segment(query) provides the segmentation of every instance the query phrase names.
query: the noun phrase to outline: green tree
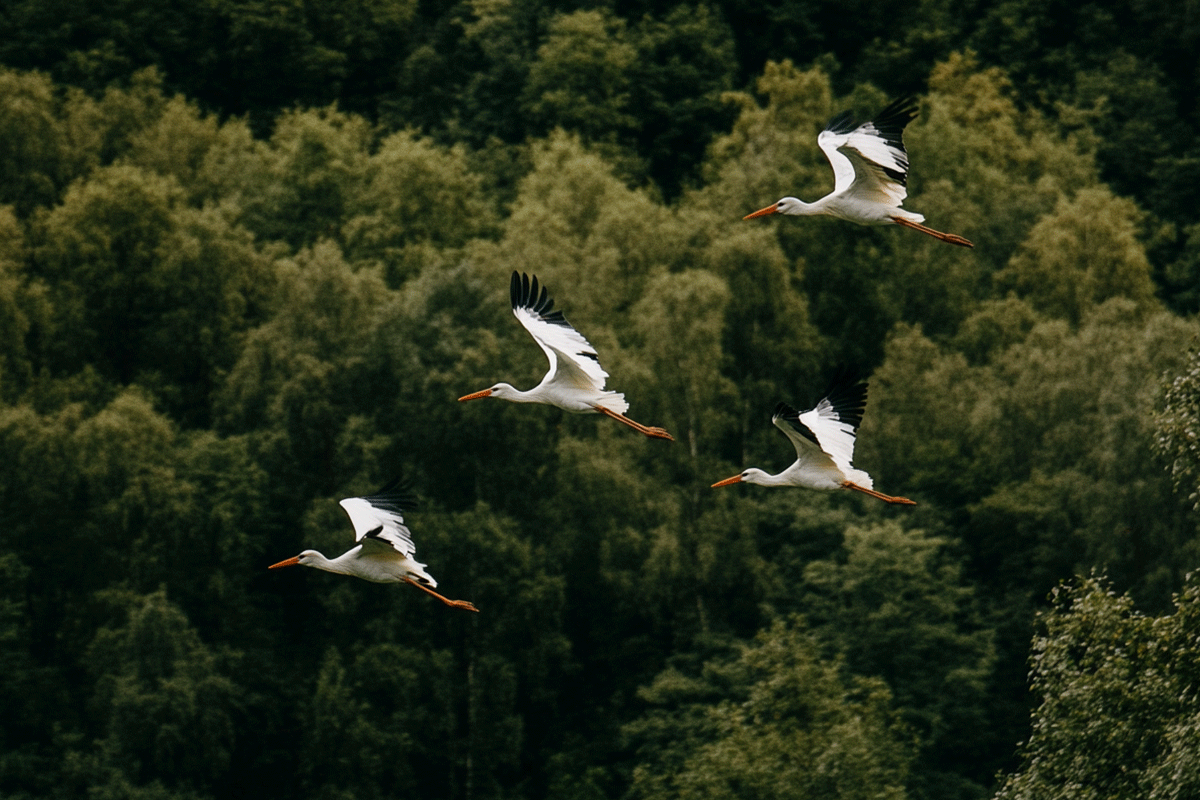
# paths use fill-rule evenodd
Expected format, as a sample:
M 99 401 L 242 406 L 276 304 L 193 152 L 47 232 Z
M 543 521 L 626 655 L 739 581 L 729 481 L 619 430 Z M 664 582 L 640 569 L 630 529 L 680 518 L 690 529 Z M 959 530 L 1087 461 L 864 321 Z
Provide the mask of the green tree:
M 857 675 L 882 679 L 890 689 L 898 713 L 917 737 L 919 758 L 910 774 L 913 794 L 922 797 L 965 797 L 982 795 L 998 764 L 988 760 L 1008 739 L 990 740 L 982 731 L 992 727 L 992 674 L 995 657 L 992 636 L 949 540 L 928 535 L 920 529 L 904 530 L 896 520 L 869 527 L 847 527 L 843 551 L 832 558 L 812 561 L 804 570 L 806 596 L 803 603 L 814 635 L 843 657 L 848 668 Z
M 733 118 L 733 108 L 723 100 L 724 93 L 733 89 L 737 69 L 732 30 L 714 4 L 676 5 L 660 17 L 646 17 L 629 28 L 629 37 L 636 50 L 630 92 L 630 109 L 636 113 L 637 125 L 636 141 L 639 154 L 650 164 L 650 174 L 668 200 L 677 196 L 683 187 L 696 182 L 706 149 L 714 137 L 728 128 Z
M 416 272 L 425 260 L 436 258 L 426 251 L 440 252 L 495 233 L 498 221 L 497 211 L 483 187 L 483 178 L 471 170 L 463 147 L 443 148 L 409 130 L 388 136 L 371 156 L 362 188 L 349 199 L 342 235 L 347 244 L 347 256 L 353 261 L 377 258 L 385 263 L 390 283 L 394 285 Z
M 1194 576 L 1174 599 L 1172 612 L 1157 617 L 1139 614 L 1130 595 L 1117 595 L 1103 578 L 1089 577 L 1057 588 L 1052 595 L 1053 607 L 1039 616 L 1043 631 L 1034 637 L 1030 678 L 1039 703 L 1031 715 L 1032 733 L 1021 749 L 1022 767 L 1005 778 L 996 800 L 1023 798 L 1133 798 L 1186 797 L 1200 791 L 1200 766 L 1197 762 L 1197 722 L 1200 718 L 1195 689 L 1200 661 L 1195 639 L 1200 591 Z
M 99 784 L 117 796 L 123 793 L 119 785 L 157 785 L 210 797 L 225 785 L 234 746 L 234 717 L 240 704 L 239 691 L 227 674 L 232 653 L 215 653 L 201 641 L 186 617 L 161 591 L 151 595 L 127 597 L 128 617 L 122 626 L 101 628 L 89 650 L 89 664 L 96 681 L 91 707 L 102 732 L 90 757 Z
M 549 23 L 545 41 L 538 49 L 536 58 L 531 65 L 525 89 L 526 95 L 525 108 L 532 118 L 536 130 L 543 131 L 559 126 L 595 141 L 627 139 L 635 125 L 635 118 L 630 107 L 631 69 L 638 56 L 636 48 L 628 42 L 624 22 L 609 12 L 582 10 L 557 17 Z
M 34 292 L 25 279 L 25 247 L 24 236 L 10 207 L 0 207 L 0 344 L 0 398 L 11 397 L 29 380 L 31 369 L 25 341 L 31 325 L 31 302 Z
M 709 662 L 700 676 L 692 677 L 669 668 L 639 694 L 651 707 L 644 716 L 626 727 L 628 737 L 640 747 L 629 796 L 635 798 L 730 798 L 750 796 L 766 798 L 904 798 L 904 784 L 911 757 L 906 732 L 892 711 L 887 687 L 877 679 L 845 677 L 837 662 L 820 659 L 818 644 L 798 618 L 786 623 L 779 620 L 729 660 Z
M 1168 376 L 1163 385 L 1163 400 L 1161 409 L 1155 414 L 1155 449 L 1169 461 L 1169 468 L 1177 492 L 1181 493 L 1192 503 L 1193 510 L 1200 510 L 1200 353 L 1193 346 L 1181 373 Z
M 951 347 L 937 345 L 914 330 L 898 330 L 888 345 L 888 358 L 873 378 L 873 411 L 864 421 L 858 459 L 880 465 L 876 477 L 936 503 L 968 512 L 961 530 L 986 578 L 1040 597 L 1061 577 L 1102 564 L 1118 581 L 1141 582 L 1143 594 L 1165 600 L 1188 566 L 1191 528 L 1171 498 L 1169 480 L 1149 450 L 1157 375 L 1178 365 L 1194 327 L 1165 312 L 1149 315 L 1130 300 L 1115 298 L 1093 309 L 1077 330 L 1061 319 L 1029 323 L 1028 309 L 1009 317 L 1005 337 L 1020 338 L 976 367 Z
M 999 287 L 1013 290 L 1044 314 L 1078 323 L 1088 309 L 1112 297 L 1126 297 L 1148 308 L 1153 308 L 1154 288 L 1151 279 L 1151 268 L 1143 247 L 1136 239 L 1137 211 L 1131 202 L 1115 197 L 1104 189 L 1085 189 L 1072 200 L 1061 199 L 1053 212 L 1044 216 L 1035 224 L 1007 267 L 995 275 Z
M 155 392 L 177 416 L 193 424 L 207 420 L 209 398 L 223 373 L 232 366 L 241 335 L 260 312 L 273 277 L 271 261 L 258 252 L 246 231 L 231 226 L 220 210 L 189 208 L 177 182 L 130 166 L 113 166 L 98 171 L 91 180 L 72 186 L 61 205 L 41 218 L 33 255 L 39 277 L 50 285 L 51 329 L 42 333 L 45 350 L 38 354 L 55 374 L 69 374 L 91 364 L 105 378 L 121 385 L 138 382 Z
M 334 105 L 322 109 L 289 111 L 278 117 L 266 149 L 257 160 L 248 160 L 251 172 L 241 174 L 240 221 L 263 240 L 282 240 L 295 249 L 338 236 L 350 213 L 356 196 L 369 175 L 369 151 L 375 136 L 374 128 L 362 117 L 339 111 Z

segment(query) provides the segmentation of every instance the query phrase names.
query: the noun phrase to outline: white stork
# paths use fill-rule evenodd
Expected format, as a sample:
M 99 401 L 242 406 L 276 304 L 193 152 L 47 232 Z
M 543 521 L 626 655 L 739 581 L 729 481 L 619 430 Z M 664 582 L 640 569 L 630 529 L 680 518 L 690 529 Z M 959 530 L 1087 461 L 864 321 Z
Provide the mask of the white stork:
M 743 482 L 767 486 L 795 486 L 823 490 L 847 489 L 858 491 L 892 504 L 915 505 L 914 501 L 901 497 L 893 497 L 874 491 L 872 478 L 864 471 L 854 468 L 852 462 L 857 429 L 865 409 L 868 384 L 842 372 L 834 380 L 826 395 L 814 408 L 801 413 L 781 401 L 776 407 L 771 421 L 792 441 L 798 459 L 783 472 L 773 475 L 756 468 L 750 468 L 737 475 L 713 484 L 713 488 Z
M 437 581 L 425 571 L 426 565 L 414 561 L 415 547 L 410 531 L 404 524 L 401 511 L 414 508 L 414 500 L 396 489 L 401 481 L 398 477 L 371 496 L 345 498 L 339 503 L 349 517 L 355 529 L 356 546 L 334 559 L 329 559 L 315 550 L 305 550 L 296 556 L 271 565 L 269 569 L 300 565 L 353 576 L 377 583 L 405 582 L 427 592 L 451 607 L 478 612 L 477 608 L 469 601 L 451 600 L 434 591 Z
M 916 99 L 910 96 L 891 103 L 870 121 L 856 126 L 848 110 L 833 118 L 818 137 L 818 143 L 833 168 L 836 185 L 831 193 L 810 204 L 790 196 L 743 218 L 747 219 L 778 213 L 789 215 L 826 215 L 864 225 L 898 224 L 916 230 L 952 244 L 973 248 L 973 243 L 958 235 L 941 232 L 922 225 L 923 215 L 900 208 L 907 195 L 906 185 L 909 162 L 902 138 L 903 130 L 917 115 Z
M 672 436 L 662 428 L 645 426 L 625 416 L 628 405 L 623 394 L 604 390 L 608 374 L 600 365 L 596 351 L 584 337 L 566 321 L 561 311 L 553 311 L 553 300 L 549 298 L 545 286 L 539 287 L 537 278 L 513 271 L 510 284 L 510 294 L 513 313 L 547 355 L 550 367 L 540 383 L 528 391 L 517 390 L 508 383 L 498 383 L 492 387 L 458 398 L 460 402 L 487 397 L 493 397 L 520 403 L 545 403 L 575 413 L 600 413 L 631 427 L 649 437 L 673 440 Z

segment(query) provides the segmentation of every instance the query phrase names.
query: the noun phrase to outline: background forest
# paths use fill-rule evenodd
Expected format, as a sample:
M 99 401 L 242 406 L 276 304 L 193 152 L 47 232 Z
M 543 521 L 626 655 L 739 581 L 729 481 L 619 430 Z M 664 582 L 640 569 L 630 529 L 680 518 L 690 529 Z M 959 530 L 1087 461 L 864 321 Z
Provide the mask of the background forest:
M 1196 493 L 1200 471 L 1200 362 L 1194 354 L 1200 298 L 1200 4 L 926 0 L 903 6 L 857 2 L 623 2 L 348 0 L 0 0 L 0 796 L 18 798 L 360 798 L 636 800 L 675 798 L 1096 798 L 1200 796 L 1200 593 Z M 907 207 L 977 244 L 965 251 L 898 228 L 870 229 L 824 219 L 740 219 L 786 193 L 813 200 L 833 185 L 815 134 L 844 108 L 864 117 L 907 91 L 921 96 L 921 113 L 905 135 L 912 161 Z M 511 270 L 533 272 L 598 351 L 635 419 L 667 427 L 677 442 L 650 441 L 610 422 L 537 406 L 453 400 L 502 379 L 530 387 L 546 364 L 507 306 Z M 780 470 L 793 454 L 768 419 L 776 401 L 811 405 L 841 363 L 872 381 L 856 459 L 884 491 L 917 500 L 911 511 L 848 495 L 708 485 L 751 465 Z M 401 471 L 412 478 L 422 505 L 408 515 L 419 554 L 448 596 L 474 601 L 481 614 L 456 613 L 413 589 L 267 565 L 310 547 L 340 554 L 352 536 L 337 499 L 370 492 Z

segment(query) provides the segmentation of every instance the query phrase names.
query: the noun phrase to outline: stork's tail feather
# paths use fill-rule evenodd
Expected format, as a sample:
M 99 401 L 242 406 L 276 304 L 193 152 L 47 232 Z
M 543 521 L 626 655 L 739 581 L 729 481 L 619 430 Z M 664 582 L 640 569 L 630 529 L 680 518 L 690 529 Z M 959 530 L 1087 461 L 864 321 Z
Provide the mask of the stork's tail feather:
M 615 392 L 605 392 L 603 396 L 596 401 L 596 405 L 622 415 L 628 411 L 629 405 L 623 393 Z
M 873 480 L 869 474 L 861 470 L 852 468 L 844 473 L 848 483 L 854 484 L 855 488 L 864 488 L 869 490 L 873 490 Z
M 404 566 L 408 571 L 407 577 L 411 582 L 416 583 L 429 588 L 436 588 L 438 584 L 436 580 L 425 571 L 426 565 L 411 560 Z

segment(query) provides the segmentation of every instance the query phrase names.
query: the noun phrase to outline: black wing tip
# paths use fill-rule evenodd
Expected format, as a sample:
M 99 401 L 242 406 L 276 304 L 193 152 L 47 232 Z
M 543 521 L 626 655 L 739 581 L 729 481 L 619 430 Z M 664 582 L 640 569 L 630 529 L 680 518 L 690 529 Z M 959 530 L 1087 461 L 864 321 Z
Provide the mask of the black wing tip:
M 888 178 L 901 185 L 907 187 L 907 170 L 902 171 L 896 170 L 880 165 L 879 167 Z
M 415 510 L 418 506 L 418 501 L 412 486 L 412 481 L 402 474 L 397 476 L 373 493 L 369 495 L 365 495 L 361 498 L 376 507 L 397 512 Z
M 772 415 L 772 419 L 781 417 L 787 419 L 798 418 L 799 412 L 794 408 L 785 402 L 781 401 L 777 403 Z
M 903 150 L 902 133 L 904 129 L 919 114 L 919 104 L 916 95 L 907 94 L 890 103 L 872 117 L 870 123 L 889 143 Z M 848 134 L 861 125 L 855 119 L 851 111 L 846 110 L 831 118 L 824 130 L 837 134 Z
M 526 309 L 531 311 L 543 321 L 564 326 L 570 327 L 562 312 L 553 310 L 554 302 L 548 295 L 548 290 L 544 285 L 540 286 L 536 275 L 530 275 L 513 271 L 510 285 L 510 295 L 513 310 Z
M 915 95 L 905 95 L 892 102 L 879 112 L 872 120 L 872 124 L 883 134 L 899 137 L 906 126 L 918 116 L 919 110 L 918 100 Z
M 831 405 L 839 420 L 857 429 L 861 423 L 866 406 L 869 383 L 861 378 L 858 373 L 845 366 L 841 366 L 837 369 L 823 397 Z
M 837 134 L 844 134 L 853 131 L 858 125 L 852 114 L 849 110 L 845 110 L 831 118 L 827 124 L 824 130 Z

